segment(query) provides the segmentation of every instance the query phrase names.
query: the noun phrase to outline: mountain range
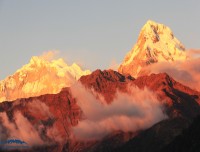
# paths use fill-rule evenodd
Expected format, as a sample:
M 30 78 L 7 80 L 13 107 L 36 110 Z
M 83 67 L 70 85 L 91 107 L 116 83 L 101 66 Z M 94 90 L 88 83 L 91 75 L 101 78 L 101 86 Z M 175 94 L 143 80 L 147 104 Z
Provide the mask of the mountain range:
M 186 151 L 199 151 L 199 137 L 198 124 L 200 112 L 200 92 L 181 83 L 167 73 L 150 73 L 147 69 L 151 64 L 178 62 L 183 62 L 191 59 L 187 54 L 184 46 L 174 35 L 170 28 L 162 24 L 149 20 L 141 29 L 137 42 L 120 65 L 117 72 L 111 69 L 103 70 L 98 69 L 92 72 L 88 70 L 83 71 L 76 63 L 68 66 L 63 59 L 47 61 L 39 57 L 32 57 L 29 63 L 4 80 L 0 81 L 0 129 L 1 135 L 0 140 L 5 140 L 15 137 L 26 142 L 30 145 L 30 149 L 15 149 L 12 151 L 29 151 L 66 152 L 64 151 L 77 152 L 98 152 L 103 151 L 107 152 L 122 151 L 150 152 L 173 151 L 184 151 L 181 147 L 183 143 Z M 5 151 L 4 147 L 0 145 L 0 151 Z M 190 138 L 194 142 L 189 141 Z
M 45 94 L 55 94 L 60 92 L 62 88 L 67 87 L 71 85 L 83 75 L 86 75 L 92 73 L 88 70 L 83 71 L 76 63 L 74 63 L 70 66 L 66 64 L 64 60 L 60 58 L 60 59 L 50 61 L 46 60 L 41 57 L 39 57 L 35 56 L 30 59 L 30 62 L 19 69 L 13 75 L 9 76 L 4 80 L 0 81 L 0 102 L 5 101 L 11 101 L 20 98 L 24 98 L 37 96 Z

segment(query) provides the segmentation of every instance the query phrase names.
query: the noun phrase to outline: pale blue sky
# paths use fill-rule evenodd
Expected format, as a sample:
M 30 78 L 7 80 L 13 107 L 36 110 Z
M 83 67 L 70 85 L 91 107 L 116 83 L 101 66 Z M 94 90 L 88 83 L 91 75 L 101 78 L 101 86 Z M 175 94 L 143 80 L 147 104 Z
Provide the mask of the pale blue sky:
M 106 69 L 114 59 L 118 63 L 122 62 L 125 55 L 134 45 L 140 30 L 147 20 L 151 19 L 155 21 L 169 26 L 173 31 L 176 37 L 188 48 L 200 48 L 200 0 L 155 0 L 153 1 L 147 0 L 76 0 L 0 0 L 0 79 L 3 79 L 14 72 L 23 65 L 29 62 L 31 56 L 39 55 L 48 50 L 60 50 L 61 54 L 67 61 L 67 63 L 77 62 L 92 70 L 97 68 Z

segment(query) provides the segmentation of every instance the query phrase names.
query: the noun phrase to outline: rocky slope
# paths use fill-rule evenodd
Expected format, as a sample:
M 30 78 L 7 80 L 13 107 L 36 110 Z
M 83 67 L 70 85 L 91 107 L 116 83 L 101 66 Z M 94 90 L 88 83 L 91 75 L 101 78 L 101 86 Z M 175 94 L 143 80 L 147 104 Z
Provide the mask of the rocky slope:
M 138 132 L 136 136 L 132 137 L 129 136 L 129 139 L 125 142 L 121 141 L 118 147 L 113 146 L 112 142 L 118 139 L 117 137 L 109 138 L 105 138 L 89 147 L 85 151 L 91 150 L 96 152 L 105 151 L 120 151 L 118 152 L 127 151 L 138 151 L 151 152 L 160 151 L 177 137 L 182 131 L 188 127 L 194 117 L 198 116 L 200 113 L 200 105 L 199 107 L 200 99 L 200 93 L 185 86 L 176 81 L 168 75 L 164 73 L 158 74 L 152 74 L 149 76 L 142 76 L 135 79 L 129 76 L 128 78 L 116 72 L 109 70 L 102 71 L 98 70 L 89 75 L 80 77 L 80 81 L 89 89 L 92 88 L 100 94 L 103 95 L 108 103 L 111 103 L 115 97 L 116 91 L 117 90 L 124 92 L 128 92 L 128 88 L 131 86 L 135 86 L 143 89 L 146 87 L 153 91 L 158 96 L 159 100 L 165 107 L 166 112 L 169 118 L 156 124 L 150 128 L 146 130 Z M 109 94 L 113 97 L 108 99 Z M 124 136 L 128 133 L 123 133 Z
M 186 129 L 184 129 L 182 133 L 178 136 L 170 143 L 168 145 L 161 149 L 162 152 L 178 152 L 176 151 L 182 152 L 186 152 L 184 151 L 191 152 L 196 152 L 200 151 L 200 129 L 199 131 L 200 123 L 200 116 L 199 116 L 195 118 L 190 126 Z
M 104 96 L 109 105 L 113 103 L 117 89 L 118 90 L 125 93 L 129 93 L 128 89 L 130 85 L 142 89 L 146 87 L 154 91 L 154 93 L 158 95 L 158 100 L 165 106 L 168 119 L 155 125 L 144 133 L 140 131 L 137 133 L 125 132 L 119 131 L 111 133 L 100 140 L 86 141 L 77 141 L 72 138 L 72 127 L 78 125 L 79 120 L 83 119 L 83 115 L 81 109 L 77 104 L 76 97 L 73 97 L 70 88 L 66 88 L 57 94 L 49 94 L 36 97 L 21 99 L 11 102 L 4 102 L 0 103 L 0 120 L 1 124 L 0 126 L 3 130 L 1 138 L 5 139 L 13 135 L 13 125 L 17 127 L 14 132 L 19 132 L 17 136 L 18 138 L 23 137 L 26 142 L 34 146 L 26 151 L 72 151 L 106 151 L 106 150 L 110 151 L 118 149 L 119 147 L 124 148 L 130 141 L 138 139 L 132 137 L 138 134 L 138 137 L 142 136 L 142 141 L 147 141 L 147 139 L 151 139 L 151 141 L 155 141 L 155 149 L 157 149 L 156 145 L 165 145 L 174 139 L 183 129 L 187 127 L 191 119 L 199 114 L 200 114 L 199 99 L 200 101 L 200 93 L 189 88 L 177 82 L 165 73 L 161 74 L 153 74 L 149 76 L 145 76 L 134 79 L 131 77 L 122 75 L 115 71 L 109 70 L 102 71 L 98 70 L 89 75 L 80 77 L 80 81 L 89 91 L 94 92 L 94 91 Z M 22 134 L 18 131 L 22 128 L 24 129 Z M 36 143 L 32 143 L 33 139 L 34 138 L 35 142 L 39 141 Z M 27 128 L 23 128 L 24 124 L 26 124 Z M 33 134 L 37 134 L 37 136 L 30 136 Z M 162 138 L 166 136 L 166 140 Z M 28 136 L 25 136 L 27 131 Z M 27 130 L 33 130 L 30 132 Z
M 110 150 L 116 152 L 124 152 L 122 151 L 130 152 L 134 151 L 139 152 L 186 152 L 184 151 L 191 152 L 198 152 L 200 149 L 199 143 L 200 139 L 200 133 L 199 129 L 200 125 L 200 116 L 196 116 L 193 120 L 188 120 L 180 117 L 174 119 L 170 119 L 160 122 L 159 123 L 144 131 L 140 134 L 134 138 L 130 140 L 119 148 Z
M 96 70 L 89 75 L 80 77 L 80 82 L 86 86 L 86 88 L 93 89 L 100 94 L 104 96 L 105 100 L 109 103 L 111 103 L 115 97 L 116 91 L 118 90 L 122 92 L 127 92 L 128 94 L 128 89 L 130 85 L 143 89 L 146 87 L 153 91 L 158 97 L 160 102 L 166 106 L 168 110 L 167 111 L 170 116 L 174 117 L 179 115 L 188 117 L 192 117 L 196 116 L 199 111 L 200 97 L 200 93 L 185 86 L 176 81 L 165 73 L 157 74 L 152 74 L 149 76 L 142 76 L 135 79 L 130 76 L 126 76 L 122 75 L 115 71 L 109 70 L 100 71 L 102 70 Z
M 102 71 L 98 69 L 90 74 L 91 75 L 83 76 L 81 77 L 79 81 L 85 86 L 89 89 L 93 88 L 95 92 L 102 94 L 107 102 L 108 103 L 112 102 L 113 98 L 114 99 L 117 89 L 121 91 L 121 92 L 125 92 L 127 91 L 126 86 L 127 88 L 128 83 L 135 79 L 130 76 L 127 76 L 127 77 L 115 71 L 111 70 L 106 70 Z
M 126 56 L 123 62 L 119 67 L 118 71 L 123 74 L 129 74 L 133 76 L 133 77 L 137 77 L 139 75 L 142 68 L 150 64 L 160 62 L 170 62 L 182 60 L 188 59 L 187 58 L 185 51 L 185 47 L 181 43 L 174 35 L 170 28 L 162 24 L 157 23 L 153 21 L 150 20 L 146 22 L 146 23 L 141 30 L 136 44 Z
M 81 120 L 81 110 L 77 104 L 75 98 L 71 94 L 70 88 L 64 88 L 60 93 L 56 94 L 52 94 L 44 95 L 37 97 L 32 97 L 28 98 L 18 99 L 12 102 L 4 102 L 0 103 L 0 121 L 1 135 L 0 140 L 3 141 L 10 138 L 14 137 L 18 139 L 23 139 L 31 147 L 23 151 L 42 151 L 61 152 L 70 141 L 69 141 L 71 134 L 71 127 L 77 125 L 80 118 Z M 4 150 L 1 144 L 0 150 L 5 151 Z M 66 148 L 69 149 L 69 146 Z M 14 128 L 11 127 L 14 126 Z
M 122 151 L 131 152 L 133 151 L 138 152 L 162 152 L 162 149 L 175 139 L 177 136 L 181 134 L 181 132 L 189 126 L 190 122 L 189 120 L 181 117 L 176 117 L 178 118 L 173 118 L 162 121 L 156 124 L 150 128 L 141 132 L 135 137 L 131 139 L 123 145 L 122 146 L 117 148 L 118 149 L 113 149 L 110 151 L 124 152 Z
M 24 98 L 37 96 L 45 94 L 53 94 L 58 93 L 60 92 L 62 88 L 70 86 L 72 84 L 83 75 L 86 75 L 90 73 L 90 70 L 82 71 L 80 67 L 76 64 L 75 63 L 70 66 L 69 66 L 61 59 L 50 61 L 45 60 L 39 57 L 34 56 L 36 57 L 32 57 L 29 63 L 25 65 L 20 69 L 16 71 L 13 75 L 9 76 L 4 80 L 0 81 L 0 102 L 5 101 L 11 101 L 20 98 Z

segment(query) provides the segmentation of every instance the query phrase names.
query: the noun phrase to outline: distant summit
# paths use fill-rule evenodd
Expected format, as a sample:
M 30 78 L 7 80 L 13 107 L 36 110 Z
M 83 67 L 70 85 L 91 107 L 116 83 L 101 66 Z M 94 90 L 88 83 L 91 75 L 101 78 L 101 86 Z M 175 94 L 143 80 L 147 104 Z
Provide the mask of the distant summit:
M 120 66 L 118 70 L 120 73 L 125 74 L 129 74 L 133 76 L 133 77 L 137 77 L 142 68 L 150 64 L 158 62 L 171 62 L 179 60 L 185 60 L 187 57 L 185 52 L 185 48 L 181 42 L 175 37 L 171 29 L 165 25 L 154 22 L 155 21 L 148 20 L 141 30 L 136 44 L 135 45 L 132 49 L 126 56 L 123 62 Z
M 82 75 L 86 75 L 91 73 L 90 72 L 89 70 L 84 71 L 75 63 L 74 63 L 70 66 L 65 63 L 63 59 L 48 61 L 40 57 L 35 56 L 33 57 L 32 57 L 29 63 L 25 65 L 20 69 L 16 71 L 13 75 L 9 76 L 4 80 L 0 81 L 0 102 L 8 100 L 9 101 L 14 100 L 20 98 L 24 98 L 42 95 L 45 94 L 54 94 L 60 92 L 63 87 L 67 87 L 71 85 L 74 81 L 79 79 Z

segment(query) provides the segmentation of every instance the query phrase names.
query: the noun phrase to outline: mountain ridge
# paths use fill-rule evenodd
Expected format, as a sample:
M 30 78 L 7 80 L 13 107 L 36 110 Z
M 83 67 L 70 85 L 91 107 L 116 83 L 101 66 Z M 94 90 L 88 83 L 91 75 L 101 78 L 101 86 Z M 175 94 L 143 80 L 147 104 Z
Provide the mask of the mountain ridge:
M 114 143 L 118 143 L 118 146 L 122 146 L 131 139 L 135 139 L 132 137 L 132 133 L 121 132 L 115 135 L 114 133 L 106 137 L 99 141 L 88 141 L 84 143 L 81 141 L 72 141 L 68 140 L 70 133 L 70 128 L 77 125 L 82 118 L 82 113 L 75 96 L 72 96 L 70 88 L 64 88 L 60 93 L 56 94 L 50 94 L 42 95 L 37 97 L 33 97 L 22 99 L 18 99 L 12 102 L 6 102 L 0 103 L 0 111 L 1 113 L 5 112 L 11 122 L 17 121 L 14 118 L 14 116 L 17 111 L 20 111 L 25 118 L 36 128 L 43 124 L 44 132 L 38 132 L 40 136 L 46 138 L 41 138 L 44 140 L 49 136 L 48 132 L 51 127 L 56 127 L 60 136 L 64 139 L 65 143 L 61 144 L 56 143 L 54 151 L 60 147 L 60 151 L 64 151 L 64 147 L 71 151 L 78 149 L 83 152 L 86 151 L 92 147 L 94 151 L 98 151 L 101 149 L 106 149 L 106 146 L 108 146 L 107 142 L 114 144 Z M 129 85 L 137 87 L 141 89 L 148 88 L 155 92 L 158 96 L 159 101 L 165 106 L 169 121 L 167 121 L 168 126 L 176 127 L 174 120 L 171 125 L 171 120 L 182 118 L 189 120 L 194 117 L 200 114 L 200 108 L 198 102 L 200 98 L 200 93 L 178 83 L 165 73 L 159 74 L 153 74 L 149 76 L 144 76 L 134 79 L 127 78 L 116 71 L 108 70 L 103 71 L 97 70 L 89 75 L 81 77 L 79 81 L 85 86 L 85 88 L 92 91 L 92 88 L 100 94 L 105 96 L 106 90 L 110 89 L 109 95 L 115 95 L 108 99 L 108 105 L 114 101 L 116 91 L 115 89 L 111 89 L 113 86 L 120 91 L 128 93 L 126 89 Z M 175 132 L 173 128 L 169 133 L 166 127 L 163 136 L 167 132 L 169 135 L 166 137 L 170 137 L 170 141 L 175 137 L 170 135 Z M 52 151 L 53 149 L 43 146 L 38 146 L 41 151 L 47 150 L 48 151 Z M 186 124 L 187 126 L 187 121 L 182 123 L 183 127 L 178 127 L 179 131 L 178 134 Z M 117 145 L 112 145 L 110 150 L 117 148 Z M 48 113 L 44 111 L 46 106 L 49 108 Z M 100 81 L 99 86 L 96 78 Z M 162 126 L 167 125 L 164 122 Z M 54 139 L 50 135 L 51 139 L 50 141 Z M 140 135 L 140 131 L 136 134 Z M 36 106 L 36 104 L 41 106 Z M 159 127 L 159 122 L 157 126 Z
M 14 100 L 18 98 L 29 97 L 36 96 L 44 94 L 54 94 L 59 92 L 62 88 L 67 87 L 71 85 L 83 75 L 91 74 L 89 70 L 84 71 L 75 63 L 74 62 L 71 66 L 67 65 L 63 59 L 53 60 L 49 61 L 42 58 L 41 57 L 33 56 L 30 60 L 30 62 L 19 69 L 12 75 L 9 76 L 0 82 L 0 102 L 8 100 L 10 101 Z

